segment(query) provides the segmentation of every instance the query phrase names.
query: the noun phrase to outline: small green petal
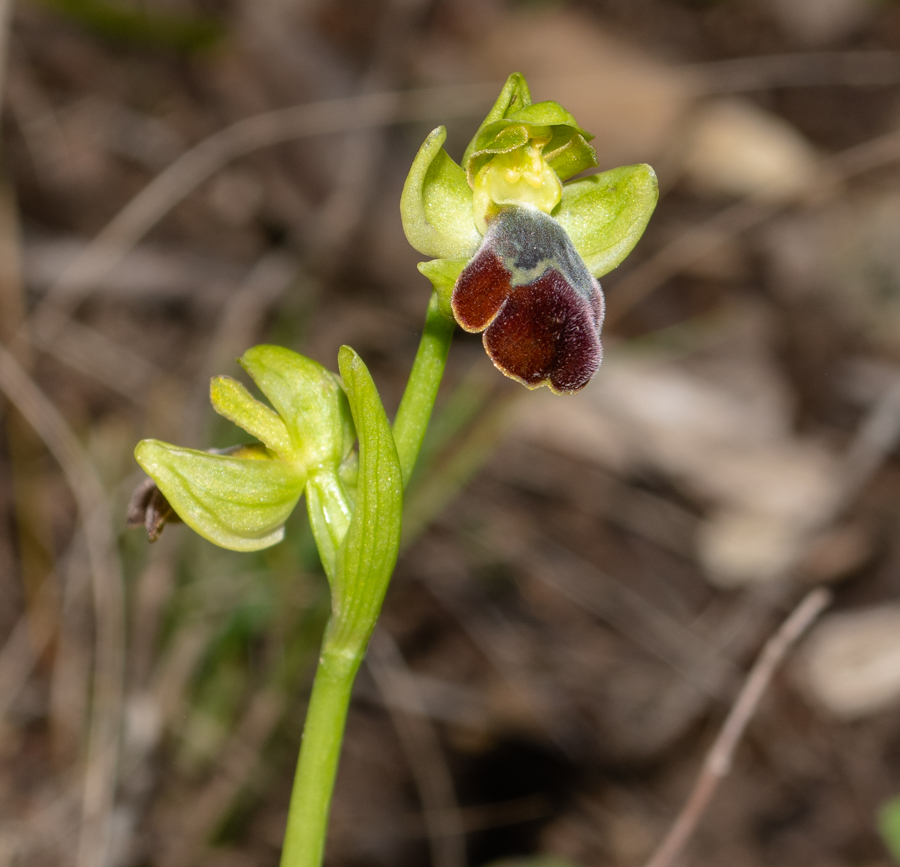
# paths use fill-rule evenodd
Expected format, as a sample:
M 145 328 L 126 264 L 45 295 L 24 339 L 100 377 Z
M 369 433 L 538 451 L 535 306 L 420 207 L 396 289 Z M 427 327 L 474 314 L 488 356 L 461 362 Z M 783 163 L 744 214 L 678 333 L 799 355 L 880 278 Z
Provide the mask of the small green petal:
M 476 139 L 476 144 L 469 156 L 469 161 L 485 154 L 505 153 L 527 144 L 530 138 L 537 136 L 543 131 L 545 135 L 550 133 L 549 129 L 535 131 L 531 126 L 521 123 L 512 123 L 507 120 L 502 120 L 483 126 Z
M 564 181 L 581 172 L 598 164 L 595 151 L 581 134 L 569 135 L 570 131 L 564 127 L 556 130 L 553 138 L 544 149 L 543 154 L 549 165 L 553 168 L 560 180 Z
M 508 116 L 508 114 L 531 105 L 531 95 L 526 81 L 522 73 L 513 73 L 508 78 L 497 100 L 466 149 L 461 165 L 466 166 L 478 139 L 485 127 Z
M 631 251 L 643 233 L 658 200 L 658 185 L 655 173 L 649 165 L 643 164 L 618 168 L 564 185 L 562 201 L 552 215 L 568 234 L 592 275 L 598 279 L 619 265 Z
M 419 263 L 417 267 L 420 272 L 430 280 L 438 296 L 441 312 L 448 320 L 455 321 L 450 301 L 454 287 L 459 276 L 469 260 L 468 258 L 460 258 L 456 259 L 436 259 L 426 262 Z
M 469 186 L 474 187 L 476 177 L 479 171 L 497 154 L 508 153 L 526 145 L 536 132 L 532 128 L 524 124 L 511 124 L 504 120 L 484 126 L 473 141 L 474 147 L 463 164 Z M 550 134 L 550 130 L 543 130 L 546 136 Z
M 283 347 L 261 344 L 246 351 L 239 361 L 284 421 L 290 438 L 294 459 L 309 470 L 321 466 L 337 467 L 349 452 L 355 439 L 355 432 L 347 399 L 336 377 L 320 364 Z
M 231 421 L 262 442 L 284 460 L 293 461 L 298 457 L 292 443 L 290 434 L 283 419 L 269 407 L 254 398 L 240 382 L 228 376 L 219 376 L 212 379 L 210 389 L 210 400 L 216 412 Z
M 174 446 L 155 440 L 143 440 L 136 447 L 135 456 L 139 464 L 154 480 L 162 493 L 182 520 L 203 537 L 222 547 L 239 551 L 259 550 L 275 544 L 283 539 L 283 525 L 301 496 L 306 480 L 306 474 L 294 465 L 275 459 L 252 459 L 214 454 Z
M 443 148 L 447 130 L 440 126 L 430 134 L 418 152 L 403 188 L 400 205 L 403 228 L 409 243 L 422 254 L 439 258 L 453 258 L 472 255 L 480 242 L 472 214 L 472 194 L 463 171 L 449 156 Z

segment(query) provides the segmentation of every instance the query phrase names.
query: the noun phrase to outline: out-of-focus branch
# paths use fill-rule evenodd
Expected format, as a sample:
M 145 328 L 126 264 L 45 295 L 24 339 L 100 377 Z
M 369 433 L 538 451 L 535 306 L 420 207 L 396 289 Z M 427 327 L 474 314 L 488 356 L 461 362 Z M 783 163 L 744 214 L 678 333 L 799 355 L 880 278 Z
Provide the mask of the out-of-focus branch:
M 158 175 L 119 212 L 71 264 L 34 311 L 30 321 L 44 342 L 65 325 L 68 312 L 91 291 L 92 285 L 104 275 L 175 206 L 206 180 L 233 161 L 262 148 L 310 136 L 364 129 L 389 124 L 468 115 L 479 111 L 485 102 L 493 98 L 497 85 L 489 84 L 464 87 L 426 89 L 414 91 L 377 93 L 301 105 L 263 113 L 238 122 L 212 135 L 188 151 Z
M 734 752 L 777 667 L 792 647 L 830 602 L 832 596 L 827 590 L 820 588 L 809 593 L 766 644 L 746 680 L 703 764 L 701 771 L 686 802 L 663 842 L 647 863 L 645 867 L 670 867 L 687 844 L 703 816 L 720 782 L 730 771 Z
M 59 464 L 74 495 L 86 538 L 87 552 L 92 574 L 96 637 L 96 653 L 93 699 L 82 812 L 82 823 L 77 862 L 78 867 L 92 867 L 103 863 L 108 846 L 118 760 L 124 661 L 124 597 L 120 565 L 105 491 L 85 451 L 61 415 L 6 348 L 0 346 L 0 390 L 35 430 Z
M 0 104 L 2 104 L 2 98 L 5 90 L 9 41 L 9 34 L 13 5 L 13 0 L 0 0 Z
M 55 623 L 48 618 L 40 618 L 37 624 L 30 624 L 27 616 L 23 615 L 16 624 L 0 651 L 0 720 L 3 719 L 28 679 L 37 661 L 50 642 L 55 632 Z

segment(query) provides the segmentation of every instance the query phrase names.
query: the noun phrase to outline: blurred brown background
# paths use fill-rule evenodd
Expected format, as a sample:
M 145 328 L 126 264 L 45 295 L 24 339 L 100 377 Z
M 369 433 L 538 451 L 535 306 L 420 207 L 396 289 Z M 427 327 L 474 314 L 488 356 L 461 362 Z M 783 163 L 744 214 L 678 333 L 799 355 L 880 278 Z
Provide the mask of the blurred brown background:
M 256 341 L 280 342 L 335 368 L 338 346 L 349 342 L 371 366 L 389 411 L 395 408 L 416 347 L 429 289 L 399 228 L 399 190 L 416 149 L 430 128 L 445 122 L 456 159 L 511 70 L 526 73 L 536 100 L 557 99 L 594 135 L 601 168 L 647 160 L 657 168 L 663 196 L 647 233 L 627 263 L 607 277 L 606 360 L 594 382 L 577 398 L 527 392 L 493 371 L 476 336 L 457 334 L 422 470 L 410 492 L 403 556 L 351 711 L 327 854 L 333 867 L 479 867 L 496 859 L 545 852 L 587 867 L 641 865 L 665 832 L 759 647 L 812 585 L 831 585 L 836 601 L 772 684 L 685 864 L 887 867 L 874 824 L 878 806 L 900 789 L 900 463 L 900 4 L 886 0 L 531 0 L 25 0 L 7 3 L 0 220 L 0 737 L 0 865 L 107 867 L 275 866 L 327 594 L 301 508 L 281 545 L 255 556 L 221 551 L 176 524 L 152 547 L 123 517 L 139 475 L 131 449 L 147 435 L 199 448 L 232 444 L 242 433 L 212 415 L 206 393 L 211 374 L 239 374 L 234 358 Z

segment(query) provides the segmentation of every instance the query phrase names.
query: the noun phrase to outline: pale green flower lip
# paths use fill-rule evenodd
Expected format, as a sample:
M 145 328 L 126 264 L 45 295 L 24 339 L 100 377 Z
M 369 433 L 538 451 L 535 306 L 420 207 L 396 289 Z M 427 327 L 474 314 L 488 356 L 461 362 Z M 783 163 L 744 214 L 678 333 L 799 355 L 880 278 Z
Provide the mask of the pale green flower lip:
M 404 231 L 411 246 L 432 259 L 418 268 L 433 283 L 445 315 L 469 331 L 485 329 L 485 349 L 501 371 L 531 387 L 546 385 L 560 393 L 571 393 L 583 387 L 599 366 L 603 297 L 597 280 L 623 262 L 642 235 L 658 200 L 658 182 L 652 167 L 643 164 L 622 167 L 570 180 L 598 163 L 588 135 L 562 106 L 554 102 L 533 103 L 524 77 L 514 72 L 458 164 L 445 152 L 446 128 L 437 127 L 421 146 L 405 183 L 400 204 Z M 543 264 L 526 280 L 510 251 L 546 244 L 535 259 Z M 494 320 L 505 322 L 508 339 L 498 342 Z M 573 256 L 581 262 L 585 275 L 571 278 L 579 269 L 567 264 Z M 470 313 L 490 308 L 490 318 Z M 555 325 L 542 321 L 547 318 L 561 320 Z M 502 360 L 517 356 L 515 365 Z M 497 351 L 501 342 L 510 352 Z M 587 328 L 594 336 L 583 337 Z
M 135 451 L 136 460 L 155 482 L 166 499 L 181 519 L 199 534 L 221 546 L 240 551 L 252 551 L 272 546 L 283 539 L 285 522 L 295 507 L 306 485 L 306 475 L 298 468 L 277 459 L 220 455 L 178 447 L 152 439 L 140 441 Z

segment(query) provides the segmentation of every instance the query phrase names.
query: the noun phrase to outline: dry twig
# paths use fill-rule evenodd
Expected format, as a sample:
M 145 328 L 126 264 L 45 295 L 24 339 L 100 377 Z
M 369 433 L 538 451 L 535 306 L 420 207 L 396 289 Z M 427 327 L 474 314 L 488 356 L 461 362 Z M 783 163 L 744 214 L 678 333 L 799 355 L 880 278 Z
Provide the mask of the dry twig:
M 27 616 L 23 615 L 19 619 L 0 651 L 0 720 L 3 719 L 26 683 L 36 663 L 52 639 L 55 632 L 55 622 L 47 618 L 37 618 L 37 623 L 30 623 Z
M 73 762 L 81 752 L 85 742 L 84 732 L 89 719 L 88 713 L 92 681 L 93 643 L 91 571 L 83 532 L 79 532 L 73 539 L 68 552 L 59 559 L 58 570 L 61 588 L 59 629 L 54 649 L 49 691 L 49 716 L 54 755 L 58 763 Z
M 900 83 L 900 53 L 892 51 L 865 50 L 850 51 L 800 52 L 735 58 L 681 67 L 679 71 L 696 74 L 699 79 L 698 91 L 709 94 L 754 91 L 772 88 L 833 86 L 850 86 L 867 87 Z
M 34 429 L 58 462 L 74 495 L 86 538 L 87 552 L 92 572 L 96 637 L 96 654 L 93 703 L 84 787 L 81 834 L 78 851 L 77 867 L 92 867 L 103 862 L 108 847 L 118 759 L 124 656 L 124 597 L 120 565 L 105 491 L 84 449 L 60 414 L 7 350 L 0 345 L 0 389 Z
M 12 0 L 0 0 L 0 102 L 5 88 L 9 37 L 9 25 L 12 14 L 13 4 Z
M 323 101 L 263 113 L 238 122 L 212 135 L 188 151 L 157 176 L 119 212 L 70 265 L 32 314 L 31 323 L 45 343 L 67 323 L 67 315 L 91 290 L 93 285 L 103 276 L 176 205 L 201 184 L 230 163 L 259 149 L 305 137 L 429 119 L 465 116 L 478 110 L 495 92 L 496 84 L 463 87 L 426 89 L 404 93 L 388 92 Z
M 700 822 L 720 782 L 730 771 L 734 752 L 777 667 L 794 644 L 831 601 L 831 593 L 819 587 L 806 596 L 763 648 L 705 760 L 689 797 L 664 840 L 645 867 L 670 867 L 682 851 Z

